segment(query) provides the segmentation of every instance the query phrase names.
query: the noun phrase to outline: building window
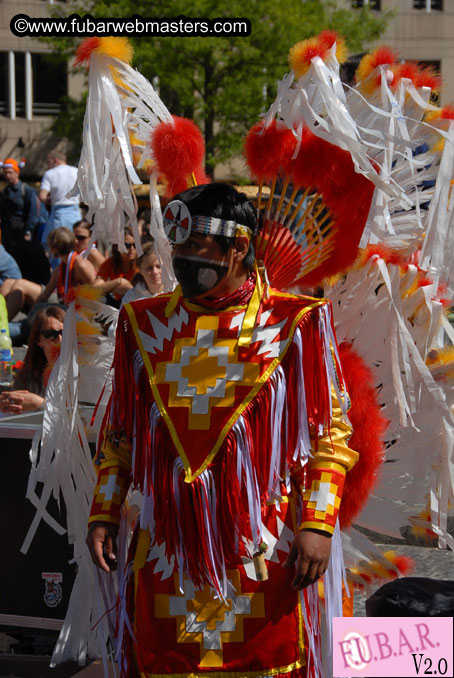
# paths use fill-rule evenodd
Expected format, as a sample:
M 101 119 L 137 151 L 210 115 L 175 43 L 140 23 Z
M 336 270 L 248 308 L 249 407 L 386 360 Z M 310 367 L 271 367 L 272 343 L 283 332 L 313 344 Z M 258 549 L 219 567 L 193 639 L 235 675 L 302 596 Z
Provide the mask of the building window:
M 355 8 L 361 8 L 367 6 L 374 10 L 379 11 L 381 10 L 381 0 L 352 0 L 352 7 Z
M 413 0 L 413 8 L 419 10 L 426 10 L 427 12 L 434 11 L 443 11 L 443 0 Z
M 0 116 L 6 116 L 8 113 L 8 56 L 6 52 L 0 52 Z
M 0 55 L 0 116 L 6 116 L 12 119 L 19 117 L 30 119 L 36 116 L 49 116 L 58 114 L 61 109 L 61 98 L 67 95 L 67 67 L 65 59 L 52 54 L 23 52 L 8 52 L 2 51 Z
M 25 82 L 25 52 L 16 52 L 14 56 L 15 68 L 15 82 L 16 104 L 16 113 L 17 117 L 25 117 L 25 89 L 26 91 Z
M 55 115 L 59 113 L 61 109 L 61 101 L 62 97 L 67 96 L 68 91 L 67 82 L 67 68 L 65 59 L 52 54 L 42 53 L 32 53 L 32 60 L 33 86 L 33 115 L 39 116 L 44 115 Z

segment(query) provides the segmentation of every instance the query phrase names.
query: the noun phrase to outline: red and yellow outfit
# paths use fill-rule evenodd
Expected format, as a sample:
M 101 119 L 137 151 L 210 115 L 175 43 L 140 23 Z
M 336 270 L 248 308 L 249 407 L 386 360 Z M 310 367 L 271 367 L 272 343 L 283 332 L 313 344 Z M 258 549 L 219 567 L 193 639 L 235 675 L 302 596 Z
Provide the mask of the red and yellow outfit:
M 66 263 L 62 262 L 58 265 L 57 282 L 57 294 L 60 302 L 67 304 L 70 300 L 74 288 L 77 284 L 74 273 L 74 265 L 78 254 L 74 251 L 69 253 Z
M 136 274 L 138 273 L 139 269 L 135 266 L 129 269 L 125 272 L 121 271 L 117 271 L 115 266 L 113 257 L 108 257 L 101 265 L 97 273 L 97 277 L 102 278 L 105 282 L 119 278 L 123 278 L 131 282 Z M 121 300 L 121 296 L 114 293 L 114 296 L 117 301 Z
M 122 506 L 131 483 L 145 495 L 139 525 L 130 548 L 129 583 L 119 624 L 124 656 L 123 675 L 134 676 L 134 665 L 140 676 L 206 676 L 223 678 L 306 675 L 306 598 L 291 588 L 294 570 L 282 568 L 295 532 L 306 527 L 334 533 L 346 471 L 356 462 L 357 454 L 346 446 L 351 431 L 345 413 L 343 384 L 339 378 L 329 302 L 270 291 L 262 297 L 249 342 L 240 341 L 247 304 L 212 311 L 180 298 L 169 312 L 169 294 L 135 302 L 122 308 L 118 324 L 113 396 L 106 417 L 106 427 L 97 458 L 99 474 L 90 520 L 120 524 Z M 257 582 L 252 557 L 260 551 L 264 552 L 270 579 Z M 133 626 L 133 636 L 120 621 L 127 614 Z

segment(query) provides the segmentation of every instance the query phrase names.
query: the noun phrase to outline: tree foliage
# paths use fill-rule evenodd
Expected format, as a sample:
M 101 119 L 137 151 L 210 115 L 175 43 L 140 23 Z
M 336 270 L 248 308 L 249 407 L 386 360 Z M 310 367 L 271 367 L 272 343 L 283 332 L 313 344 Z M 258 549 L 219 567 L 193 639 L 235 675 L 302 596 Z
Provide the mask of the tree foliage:
M 148 19 L 160 17 L 225 18 L 247 17 L 251 22 L 251 34 L 246 37 L 145 37 L 132 39 L 135 51 L 134 64 L 148 79 L 159 78 L 161 96 L 173 114 L 192 117 L 204 131 L 207 151 L 207 171 L 212 172 L 216 163 L 226 160 L 239 152 L 244 134 L 275 97 L 277 81 L 288 71 L 287 57 L 289 48 L 296 42 L 316 34 L 326 28 L 334 29 L 344 36 L 351 52 L 362 51 L 383 32 L 391 15 L 385 12 L 375 13 L 366 7 L 359 9 L 346 9 L 340 5 L 339 0 L 288 0 L 284 3 L 274 0 L 249 0 L 246 11 L 245 3 L 239 0 L 172 0 L 157 2 L 135 2 L 131 0 L 89 1 L 82 6 L 76 4 L 52 5 L 60 16 L 76 12 L 82 16 L 88 13 L 95 17 L 130 17 L 137 14 Z M 50 40 L 56 50 L 68 53 L 75 51 L 75 39 L 54 38 Z M 64 127 L 76 130 L 76 126 L 69 124 L 73 113 L 78 112 L 74 101 L 63 112 Z

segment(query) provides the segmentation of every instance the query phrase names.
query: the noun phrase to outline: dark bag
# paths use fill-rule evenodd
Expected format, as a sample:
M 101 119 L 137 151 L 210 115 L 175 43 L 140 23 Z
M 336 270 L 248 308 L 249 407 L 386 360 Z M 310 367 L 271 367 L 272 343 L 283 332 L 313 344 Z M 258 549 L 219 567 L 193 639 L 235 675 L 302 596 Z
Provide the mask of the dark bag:
M 366 615 L 373 617 L 394 617 L 398 616 L 407 617 L 419 616 L 436 617 L 454 616 L 454 582 L 449 580 L 438 580 L 420 577 L 404 577 L 385 584 L 366 600 Z

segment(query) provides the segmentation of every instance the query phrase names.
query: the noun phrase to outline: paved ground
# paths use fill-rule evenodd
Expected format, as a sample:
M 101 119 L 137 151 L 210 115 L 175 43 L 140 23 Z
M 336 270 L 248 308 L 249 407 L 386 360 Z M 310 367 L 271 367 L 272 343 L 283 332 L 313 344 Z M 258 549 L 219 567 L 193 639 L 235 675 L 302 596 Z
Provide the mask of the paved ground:
M 451 580 L 454 578 L 454 551 L 411 545 L 393 546 L 399 554 L 409 556 L 415 561 L 415 567 L 410 576 L 430 577 L 428 578 Z M 354 616 L 365 616 L 365 601 L 368 596 L 363 594 L 355 593 L 354 604 Z M 389 544 L 381 545 L 384 550 L 389 550 Z
M 51 670 L 48 666 L 48 658 L 24 657 L 17 657 L 0 654 L 0 678 L 105 678 L 100 661 L 82 670 L 74 664 L 67 664 Z M 415 562 L 415 568 L 411 575 L 442 579 L 452 579 L 454 571 L 454 553 L 447 550 L 440 550 L 436 548 L 411 545 L 406 544 L 396 548 L 401 554 L 412 557 Z M 354 616 L 365 616 L 365 609 L 364 604 L 367 596 L 356 593 L 354 604 Z M 383 544 L 383 550 L 389 550 L 389 544 Z M 115 675 L 111 671 L 111 676 Z

